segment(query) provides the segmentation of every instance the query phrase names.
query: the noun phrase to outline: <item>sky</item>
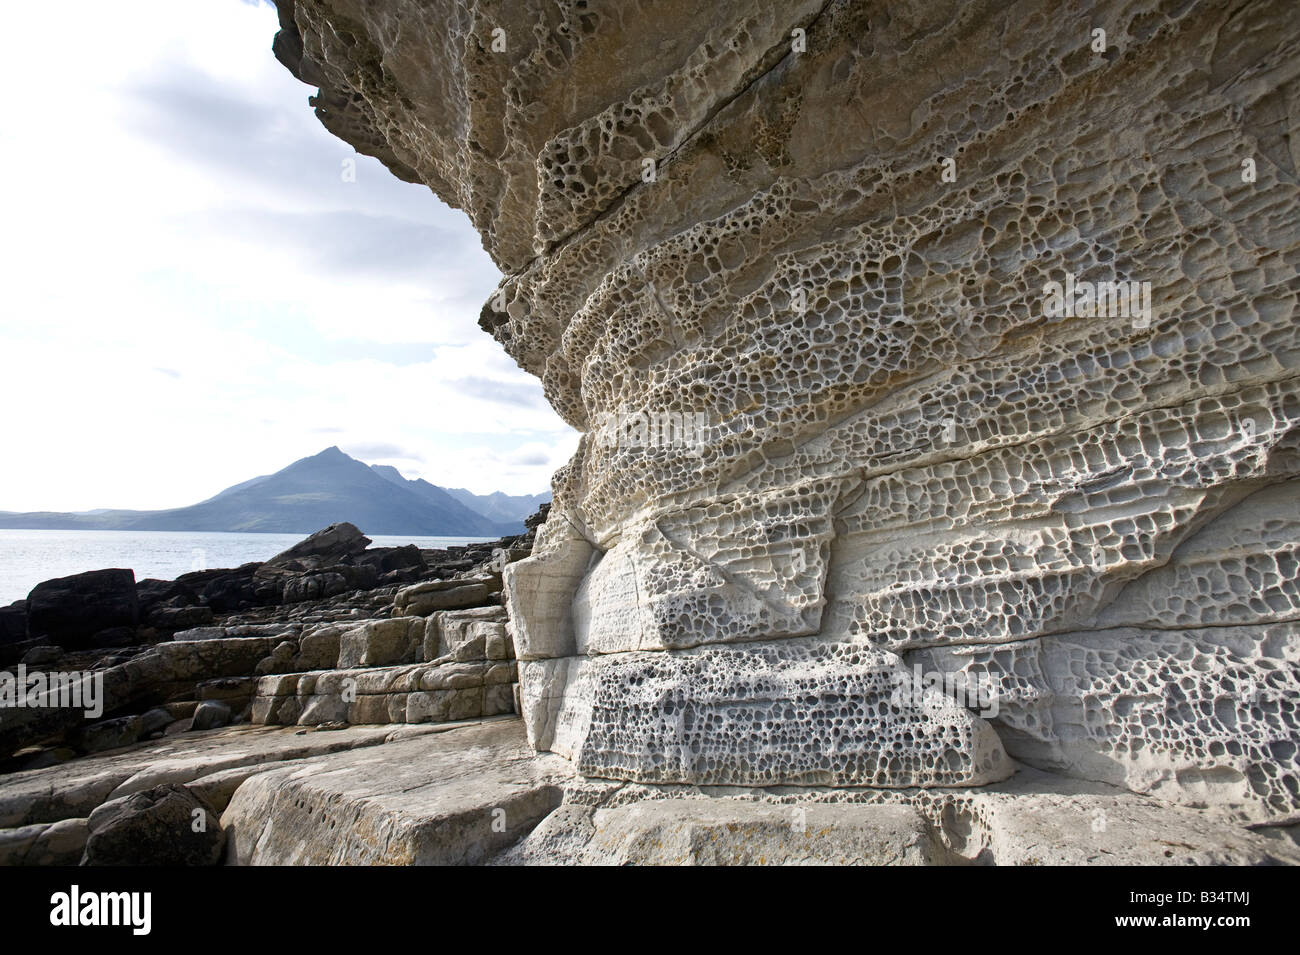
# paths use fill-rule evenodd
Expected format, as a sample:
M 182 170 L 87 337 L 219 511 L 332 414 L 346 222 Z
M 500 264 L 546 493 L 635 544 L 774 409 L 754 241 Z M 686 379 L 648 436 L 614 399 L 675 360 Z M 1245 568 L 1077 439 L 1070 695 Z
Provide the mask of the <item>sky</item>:
M 71 0 L 53 18 L 46 4 L 13 4 L 0 40 L 0 69 L 8 89 L 0 143 L 0 511 L 180 507 L 334 445 L 368 463 L 392 464 L 409 477 L 479 492 L 538 493 L 575 450 L 578 436 L 546 404 L 538 380 L 521 371 L 476 321 L 500 277 L 465 215 L 446 206 L 423 186 L 404 183 L 324 130 L 306 102 L 315 90 L 296 81 L 270 53 L 278 18 L 270 3 L 247 0 Z M 355 162 L 355 182 L 344 175 L 346 160 Z

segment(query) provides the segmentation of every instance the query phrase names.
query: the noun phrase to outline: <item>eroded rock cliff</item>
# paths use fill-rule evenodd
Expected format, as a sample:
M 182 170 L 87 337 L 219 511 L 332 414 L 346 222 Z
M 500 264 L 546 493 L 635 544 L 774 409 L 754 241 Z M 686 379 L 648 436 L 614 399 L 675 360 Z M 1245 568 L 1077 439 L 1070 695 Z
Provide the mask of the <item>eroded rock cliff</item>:
M 1300 22 L 1285 2 L 987 2 L 479 0 L 281 0 L 277 56 L 318 93 L 315 108 L 328 129 L 468 214 L 505 277 L 479 318 L 585 439 L 555 480 L 555 504 L 532 557 L 507 570 L 508 601 L 531 743 L 567 756 L 588 776 L 655 782 L 907 787 L 981 784 L 1007 776 L 1012 760 L 1189 804 L 1228 804 L 1255 820 L 1286 820 L 1300 813 L 1300 557 L 1300 325 L 1296 319 L 1300 249 Z M 978 706 L 951 689 L 983 687 Z

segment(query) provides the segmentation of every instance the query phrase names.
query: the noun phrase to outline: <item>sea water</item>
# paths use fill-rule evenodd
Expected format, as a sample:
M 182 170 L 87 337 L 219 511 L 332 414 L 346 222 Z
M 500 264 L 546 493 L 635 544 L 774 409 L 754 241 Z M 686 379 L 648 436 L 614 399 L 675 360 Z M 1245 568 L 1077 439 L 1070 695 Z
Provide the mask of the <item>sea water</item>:
M 137 580 L 152 578 L 169 580 L 191 571 L 216 568 L 232 568 L 251 561 L 263 561 L 291 547 L 309 535 L 299 534 L 153 531 L 0 529 L 0 607 L 25 598 L 37 582 L 105 568 L 132 568 Z M 371 536 L 372 546 L 402 546 L 413 543 L 422 548 L 441 548 L 489 539 L 483 538 L 445 537 Z

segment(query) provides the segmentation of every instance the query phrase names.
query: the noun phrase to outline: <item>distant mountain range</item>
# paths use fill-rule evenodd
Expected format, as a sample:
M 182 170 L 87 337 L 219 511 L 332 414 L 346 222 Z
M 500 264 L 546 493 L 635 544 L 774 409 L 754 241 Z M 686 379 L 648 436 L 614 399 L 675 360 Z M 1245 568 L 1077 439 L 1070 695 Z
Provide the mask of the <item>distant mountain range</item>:
M 551 501 L 553 495 L 548 491 L 540 494 L 511 496 L 498 491 L 487 495 L 476 495 L 462 488 L 449 488 L 444 491 L 472 510 L 494 521 L 509 523 L 515 521 L 520 521 L 536 512 L 541 505 Z
M 551 494 L 511 496 L 499 493 L 477 496 L 463 489 L 444 489 L 421 479 L 407 479 L 393 466 L 366 465 L 334 447 L 300 460 L 277 472 L 239 483 L 200 503 L 181 508 L 155 511 L 99 510 L 72 513 L 0 511 L 0 529 L 99 529 L 153 531 L 208 531 L 290 533 L 308 534 L 336 522 L 349 521 L 369 535 L 472 537 L 492 538 L 524 532 L 524 522 Z

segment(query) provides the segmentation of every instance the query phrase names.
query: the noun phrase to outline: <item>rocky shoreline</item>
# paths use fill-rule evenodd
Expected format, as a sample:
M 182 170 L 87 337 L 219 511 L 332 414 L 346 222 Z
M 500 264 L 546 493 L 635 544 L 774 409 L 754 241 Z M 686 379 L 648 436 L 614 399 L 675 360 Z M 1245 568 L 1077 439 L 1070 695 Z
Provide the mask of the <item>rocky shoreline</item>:
M 62 650 L 110 650 L 168 639 L 179 631 L 218 625 L 222 620 L 310 602 L 319 603 L 339 596 L 352 601 L 411 583 L 452 578 L 493 560 L 494 551 L 511 551 L 513 560 L 531 550 L 536 527 L 545 520 L 548 504 L 526 522 L 526 533 L 493 541 L 439 549 L 421 549 L 412 544 L 400 547 L 369 547 L 369 541 L 351 524 L 332 525 L 267 561 L 247 563 L 239 567 L 197 570 L 172 580 L 136 579 L 130 569 L 104 569 L 46 581 L 34 587 L 29 597 L 0 608 L 0 667 L 16 663 L 32 652 L 53 646 Z
M 191 736 L 213 730 L 279 726 L 340 730 L 356 724 L 434 724 L 510 715 L 516 711 L 517 676 L 501 593 L 503 568 L 531 552 L 535 528 L 545 520 L 545 506 L 518 536 L 439 550 L 375 547 L 353 524 L 333 524 L 266 562 L 186 574 L 174 581 L 135 580 L 131 570 L 102 570 L 40 583 L 27 600 L 6 609 L 0 678 L 0 773 L 0 833 L 0 864 L 149 862 L 182 864 L 220 859 L 205 849 L 146 838 L 173 815 L 203 809 L 214 822 L 224 802 L 213 805 L 174 781 L 131 794 L 133 802 L 106 816 L 105 800 L 60 796 L 37 807 L 21 795 L 22 782 L 36 772 L 64 769 L 104 753 L 145 772 L 155 761 L 154 743 L 184 751 Z

